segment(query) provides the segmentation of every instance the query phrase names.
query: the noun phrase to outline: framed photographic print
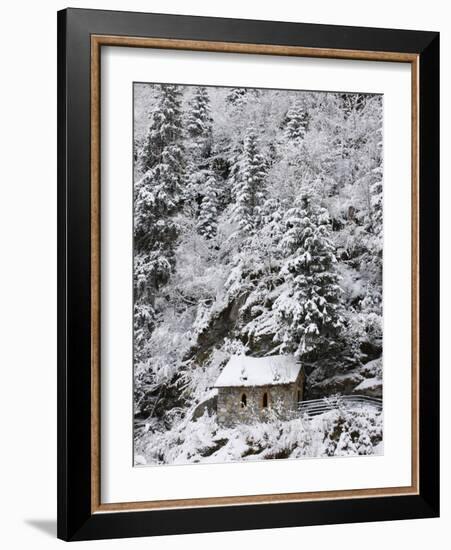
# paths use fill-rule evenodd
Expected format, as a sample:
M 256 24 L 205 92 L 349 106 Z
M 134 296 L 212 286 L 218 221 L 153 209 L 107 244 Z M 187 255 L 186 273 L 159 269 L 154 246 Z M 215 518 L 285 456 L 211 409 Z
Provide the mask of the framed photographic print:
M 59 204 L 58 537 L 74 540 L 431 517 L 439 514 L 438 272 L 439 34 L 428 32 L 70 9 L 58 13 L 58 174 Z

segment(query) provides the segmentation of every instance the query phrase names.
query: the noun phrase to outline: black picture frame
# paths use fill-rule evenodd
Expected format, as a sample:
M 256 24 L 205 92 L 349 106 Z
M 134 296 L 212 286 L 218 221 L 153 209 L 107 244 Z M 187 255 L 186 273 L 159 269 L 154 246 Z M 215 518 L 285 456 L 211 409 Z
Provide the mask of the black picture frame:
M 153 14 L 79 9 L 58 11 L 58 537 L 65 540 L 80 540 L 281 527 L 435 517 L 439 516 L 439 33 L 429 32 Z M 92 513 L 91 370 L 91 173 L 91 35 L 106 35 L 305 47 L 347 51 L 398 52 L 418 55 L 419 64 L 419 342 L 419 493 L 414 495 L 207 507 Z

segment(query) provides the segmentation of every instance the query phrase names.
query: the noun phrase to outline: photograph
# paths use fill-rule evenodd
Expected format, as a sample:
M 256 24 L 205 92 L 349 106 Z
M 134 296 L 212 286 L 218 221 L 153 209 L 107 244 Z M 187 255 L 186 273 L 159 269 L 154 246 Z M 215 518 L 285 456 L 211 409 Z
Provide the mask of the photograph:
M 383 94 L 204 86 L 164 83 L 133 82 L 133 264 L 134 466 L 145 466 L 374 455 L 383 455 L 383 297 L 382 274 L 383 230 Z
M 323 5 L 315 16 L 307 5 L 289 15 L 254 19 L 255 13 L 214 14 L 209 4 L 188 16 L 183 6 L 173 14 L 111 9 L 63 8 L 57 15 L 57 205 L 57 259 L 57 538 L 68 541 L 134 538 L 240 532 L 278 534 L 284 528 L 356 524 L 387 522 L 405 530 L 402 520 L 440 517 L 440 509 L 440 133 L 440 33 L 430 15 L 398 10 L 399 20 L 382 21 L 354 9 L 354 20 L 342 20 L 343 9 L 332 2 L 325 22 Z M 12 262 L 15 277 L 30 277 L 29 243 L 30 233 L 24 230 L 26 245 L 13 248 L 26 259 L 24 269 Z M 23 308 L 17 308 L 16 292 L 12 294 L 16 327 L 23 327 Z M 318 538 L 315 529 L 303 531 L 314 545 Z M 13 131 L 24 131 L 12 109 Z M 47 186 L 30 185 L 39 198 Z M 39 124 L 35 126 L 51 133 L 56 125 Z M 14 68 L 27 66 L 12 57 Z M 332 535 L 333 542 L 350 538 Z

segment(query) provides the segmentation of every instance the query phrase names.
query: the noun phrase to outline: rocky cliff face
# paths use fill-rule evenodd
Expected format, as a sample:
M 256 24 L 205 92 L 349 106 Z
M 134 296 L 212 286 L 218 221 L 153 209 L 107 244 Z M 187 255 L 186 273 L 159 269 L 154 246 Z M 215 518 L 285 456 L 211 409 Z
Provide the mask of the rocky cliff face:
M 316 367 L 307 379 L 306 388 L 306 399 L 314 399 L 337 394 L 347 395 L 351 394 L 366 395 L 374 397 L 382 397 L 382 358 L 378 358 L 361 366 L 346 370 L 342 369 L 338 366 L 336 370 L 332 375 L 322 367 Z

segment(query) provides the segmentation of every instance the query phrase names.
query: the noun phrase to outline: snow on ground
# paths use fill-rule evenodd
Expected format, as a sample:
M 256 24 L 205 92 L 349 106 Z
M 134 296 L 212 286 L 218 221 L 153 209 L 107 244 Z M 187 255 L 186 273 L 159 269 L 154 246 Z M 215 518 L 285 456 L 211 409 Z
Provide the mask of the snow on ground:
M 241 424 L 231 427 L 221 427 L 217 424 L 216 415 L 206 413 L 196 421 L 183 420 L 172 430 L 164 432 L 148 432 L 143 435 L 135 450 L 135 465 L 152 464 L 172 464 L 217 463 L 258 460 L 278 458 L 303 458 L 383 454 L 382 439 L 382 415 L 371 407 L 360 407 L 351 409 L 340 408 L 312 418 L 306 416 L 283 420 L 274 416 L 270 421 L 251 424 Z

